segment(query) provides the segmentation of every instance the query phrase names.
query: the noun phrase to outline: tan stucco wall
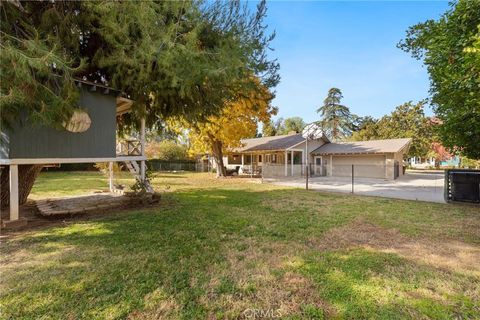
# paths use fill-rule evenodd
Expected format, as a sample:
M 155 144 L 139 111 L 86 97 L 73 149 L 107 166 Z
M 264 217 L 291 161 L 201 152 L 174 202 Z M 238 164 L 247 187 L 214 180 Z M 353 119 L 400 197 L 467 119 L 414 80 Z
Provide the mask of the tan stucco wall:
M 387 168 L 387 178 L 390 179 L 394 179 L 394 167 L 395 161 L 398 161 L 399 165 L 399 176 L 403 176 L 403 159 L 404 155 L 401 151 L 396 153 L 391 153 L 387 154 L 387 160 L 386 158 Z
M 352 163 L 354 166 L 355 177 L 386 178 L 385 155 L 354 155 L 336 156 L 331 156 L 332 165 L 327 165 L 327 171 L 328 175 L 337 176 L 351 176 L 352 168 Z M 324 157 L 330 161 L 329 155 Z

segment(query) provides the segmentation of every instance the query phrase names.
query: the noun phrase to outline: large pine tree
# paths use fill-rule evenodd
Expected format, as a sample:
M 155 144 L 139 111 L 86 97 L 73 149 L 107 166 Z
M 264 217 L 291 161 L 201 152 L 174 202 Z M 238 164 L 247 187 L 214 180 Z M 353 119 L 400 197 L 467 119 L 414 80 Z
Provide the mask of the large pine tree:
M 353 116 L 347 106 L 341 104 L 341 100 L 343 97 L 341 90 L 337 88 L 330 88 L 328 94 L 324 101 L 322 106 L 317 109 L 317 111 L 321 117 L 320 123 L 327 136 L 334 140 L 340 140 L 351 134 L 353 125 Z

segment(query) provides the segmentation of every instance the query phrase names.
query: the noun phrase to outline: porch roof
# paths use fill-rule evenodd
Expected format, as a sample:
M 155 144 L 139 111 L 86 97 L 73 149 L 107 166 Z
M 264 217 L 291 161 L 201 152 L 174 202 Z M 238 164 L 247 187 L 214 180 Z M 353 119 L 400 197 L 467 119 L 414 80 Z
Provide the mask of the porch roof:
M 241 153 L 249 152 L 272 151 L 282 151 L 292 147 L 304 141 L 304 139 L 301 134 L 290 134 L 288 135 L 283 135 L 277 136 L 265 137 L 246 139 L 241 139 L 242 146 L 231 151 Z

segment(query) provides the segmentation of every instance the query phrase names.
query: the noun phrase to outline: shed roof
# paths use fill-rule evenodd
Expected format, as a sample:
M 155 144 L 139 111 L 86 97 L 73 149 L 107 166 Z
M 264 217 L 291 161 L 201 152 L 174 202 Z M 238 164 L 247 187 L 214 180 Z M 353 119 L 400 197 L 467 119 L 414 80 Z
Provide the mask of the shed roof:
M 372 154 L 395 153 L 407 148 L 411 142 L 411 138 L 403 138 L 399 139 L 390 139 L 380 140 L 360 141 L 346 142 L 328 143 L 323 145 L 312 152 L 314 154 L 322 155 L 339 154 Z
M 281 150 L 285 150 L 290 148 L 306 140 L 303 138 L 301 133 L 295 133 L 297 134 L 292 134 L 275 136 L 265 137 L 246 139 L 241 139 L 242 146 L 233 150 L 235 152 L 251 152 Z M 326 139 L 326 137 L 323 138 Z
M 117 105 L 116 110 L 116 115 L 119 116 L 123 115 L 123 114 L 131 112 L 131 107 L 133 103 L 133 100 L 127 98 L 121 95 L 121 91 L 104 85 L 99 83 L 89 81 L 80 79 L 76 79 L 74 80 L 79 88 L 84 87 L 88 87 L 89 91 L 93 91 L 93 92 L 97 91 L 102 94 L 111 95 L 116 97 L 116 101 Z

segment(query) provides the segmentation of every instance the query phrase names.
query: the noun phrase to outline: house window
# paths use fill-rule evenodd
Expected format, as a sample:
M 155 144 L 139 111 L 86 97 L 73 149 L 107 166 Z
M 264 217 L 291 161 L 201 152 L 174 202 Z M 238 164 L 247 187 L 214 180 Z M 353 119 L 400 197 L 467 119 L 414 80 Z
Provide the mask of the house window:
M 258 155 L 258 162 L 262 162 L 262 155 Z
M 270 162 L 275 163 L 277 162 L 277 156 L 278 155 L 274 154 L 272 156 L 272 161 Z

